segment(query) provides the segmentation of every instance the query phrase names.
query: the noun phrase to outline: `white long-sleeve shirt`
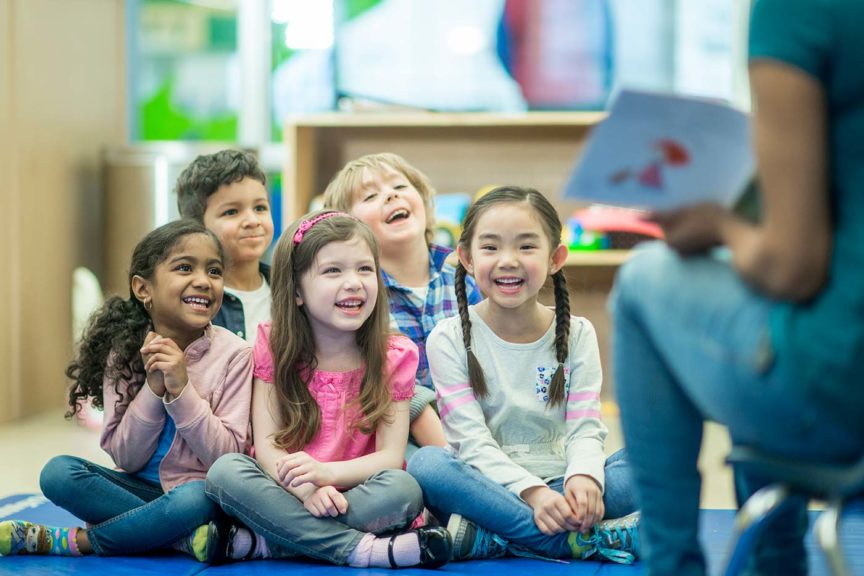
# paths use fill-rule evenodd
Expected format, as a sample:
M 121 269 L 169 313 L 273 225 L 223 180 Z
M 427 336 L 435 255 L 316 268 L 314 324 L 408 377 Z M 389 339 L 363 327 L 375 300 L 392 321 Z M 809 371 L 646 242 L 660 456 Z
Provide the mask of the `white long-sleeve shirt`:
M 485 398 L 476 399 L 469 384 L 466 354 L 459 317 L 452 317 L 441 322 L 428 337 L 427 350 L 432 378 L 437 394 L 439 410 L 447 441 L 460 458 L 520 497 L 522 492 L 529 487 L 542 486 L 553 479 L 581 474 L 589 476 L 604 486 L 604 441 L 608 430 L 601 421 L 600 396 L 602 376 L 596 334 L 588 319 L 571 316 L 568 360 L 565 364 L 565 403 L 555 408 L 547 406 L 548 389 L 558 364 L 554 350 L 555 322 L 540 339 L 531 343 L 511 343 L 500 339 L 475 311 L 473 305 L 469 310 L 472 327 L 472 349 L 484 371 L 488 392 Z

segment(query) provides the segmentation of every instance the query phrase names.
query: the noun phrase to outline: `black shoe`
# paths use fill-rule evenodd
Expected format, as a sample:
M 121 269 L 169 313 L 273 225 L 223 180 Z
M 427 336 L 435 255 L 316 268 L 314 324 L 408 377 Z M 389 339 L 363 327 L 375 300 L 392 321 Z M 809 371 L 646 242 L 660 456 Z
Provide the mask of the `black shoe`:
M 452 541 L 449 533 L 441 526 L 420 528 L 414 531 L 417 535 L 420 551 L 420 562 L 412 567 L 437 568 L 447 563 L 452 555 Z M 390 538 L 388 549 L 388 557 L 391 567 L 398 568 L 393 553 L 394 542 L 398 535 Z
M 214 520 L 209 522 L 208 527 L 206 550 L 206 563 L 213 565 L 222 564 L 231 559 L 229 546 L 231 546 L 233 536 L 236 531 L 236 527 L 223 520 Z
M 206 549 L 206 553 L 207 563 L 213 565 L 223 564 L 227 562 L 235 561 L 234 554 L 234 539 L 240 527 L 237 524 L 222 520 L 212 521 L 208 524 L 208 533 Z M 257 537 L 253 530 L 249 530 L 251 537 L 250 549 L 244 557 L 237 560 L 247 560 L 252 558 L 256 550 L 257 544 Z

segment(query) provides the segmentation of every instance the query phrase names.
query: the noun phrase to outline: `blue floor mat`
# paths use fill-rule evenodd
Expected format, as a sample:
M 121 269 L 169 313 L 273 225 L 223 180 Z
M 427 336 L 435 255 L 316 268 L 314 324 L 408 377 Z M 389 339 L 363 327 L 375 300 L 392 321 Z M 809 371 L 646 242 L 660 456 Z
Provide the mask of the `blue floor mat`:
M 0 575 L 31 576 L 108 574 L 114 576 L 149 575 L 160 576 L 174 575 L 235 576 L 252 574 L 264 576 L 291 572 L 291 576 L 407 576 L 432 575 L 432 571 L 417 569 L 402 569 L 396 573 L 386 569 L 354 569 L 307 561 L 255 561 L 212 567 L 201 564 L 182 554 L 142 557 L 97 557 L 75 558 L 34 556 L 0 557 Z M 571 576 L 637 576 L 643 573 L 641 565 L 625 566 L 594 562 L 576 562 L 562 564 L 517 558 L 451 563 L 438 570 L 440 574 L 514 576 L 526 574 L 548 576 L 566 575 Z M 74 516 L 50 503 L 40 495 L 14 495 L 0 500 L 0 520 L 16 518 L 59 526 L 72 526 L 80 523 Z M 718 573 L 725 560 L 734 517 L 734 510 L 702 510 L 701 537 L 712 575 Z M 852 574 L 864 574 L 864 505 L 859 505 L 844 520 L 842 528 L 844 551 L 852 563 Z M 806 545 L 810 554 L 810 573 L 814 576 L 828 575 L 828 570 L 809 535 Z

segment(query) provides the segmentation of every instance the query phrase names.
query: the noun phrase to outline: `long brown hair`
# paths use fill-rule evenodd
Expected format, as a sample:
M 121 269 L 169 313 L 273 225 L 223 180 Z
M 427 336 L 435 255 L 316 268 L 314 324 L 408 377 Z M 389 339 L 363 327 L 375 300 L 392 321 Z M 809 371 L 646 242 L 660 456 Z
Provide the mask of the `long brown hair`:
M 365 362 L 365 368 L 357 401 L 363 417 L 354 425 L 364 433 L 371 433 L 381 421 L 385 421 L 391 404 L 389 376 L 386 372 L 386 356 L 389 333 L 389 306 L 380 270 L 377 244 L 371 230 L 357 219 L 342 213 L 310 223 L 323 214 L 335 212 L 329 209 L 308 214 L 294 222 L 282 235 L 274 250 L 271 279 L 272 295 L 272 325 L 269 343 L 274 363 L 274 382 L 282 428 L 275 434 L 274 443 L 277 447 L 290 451 L 302 450 L 320 430 L 321 416 L 319 407 L 307 387 L 317 366 L 314 333 L 305 308 L 297 305 L 295 298 L 299 294 L 301 277 L 312 267 L 319 251 L 330 242 L 343 242 L 359 236 L 369 246 L 374 258 L 379 289 L 373 312 L 356 333 L 356 343 Z M 295 244 L 295 236 L 302 225 L 306 229 L 300 241 Z
M 383 153 L 369 154 L 348 162 L 331 180 L 324 192 L 324 203 L 325 207 L 349 212 L 354 202 L 354 192 L 360 188 L 364 171 L 368 169 L 379 174 L 388 169 L 392 170 L 403 175 L 418 192 L 423 200 L 426 214 L 426 224 L 425 235 L 427 243 L 431 243 L 435 235 L 434 210 L 433 202 L 436 193 L 427 176 L 400 156 L 394 153 L 384 152 Z
M 503 203 L 524 203 L 531 207 L 539 218 L 553 251 L 561 244 L 562 225 L 555 209 L 545 197 L 535 189 L 512 186 L 503 186 L 494 189 L 476 201 L 469 209 L 464 220 L 459 245 L 465 253 L 470 252 L 471 244 L 477 222 L 482 214 L 492 206 Z M 558 365 L 553 375 L 550 386 L 548 406 L 555 407 L 565 402 L 565 373 L 564 366 L 567 362 L 569 349 L 570 315 L 569 296 L 563 271 L 559 270 L 552 275 L 554 290 L 556 325 L 554 347 Z M 470 384 L 476 396 L 485 397 L 488 391 L 482 369 L 471 347 L 471 327 L 465 283 L 466 270 L 461 263 L 457 266 L 455 278 L 455 289 L 462 328 L 463 342 L 466 349 Z

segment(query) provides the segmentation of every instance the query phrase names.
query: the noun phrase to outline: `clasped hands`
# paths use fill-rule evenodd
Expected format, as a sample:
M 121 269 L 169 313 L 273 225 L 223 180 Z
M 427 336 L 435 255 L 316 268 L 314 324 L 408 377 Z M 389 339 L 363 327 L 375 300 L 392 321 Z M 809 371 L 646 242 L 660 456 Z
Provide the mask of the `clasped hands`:
M 151 330 L 145 338 L 144 344 L 140 350 L 146 373 L 147 382 L 153 392 L 158 396 L 170 400 L 180 395 L 188 382 L 184 352 L 172 339 L 160 336 Z
M 546 486 L 531 487 L 522 492 L 523 499 L 533 508 L 535 523 L 540 531 L 547 535 L 552 535 L 564 532 L 581 532 L 586 533 L 603 518 L 605 511 L 600 487 L 591 477 L 583 475 L 574 475 L 567 480 L 563 495 Z
M 348 502 L 344 495 L 334 486 L 335 478 L 332 468 L 332 464 L 320 462 L 305 452 L 301 451 L 287 454 L 276 461 L 277 480 L 284 488 L 303 501 L 305 507 L 313 516 L 320 517 L 326 516 L 335 517 L 348 511 Z

